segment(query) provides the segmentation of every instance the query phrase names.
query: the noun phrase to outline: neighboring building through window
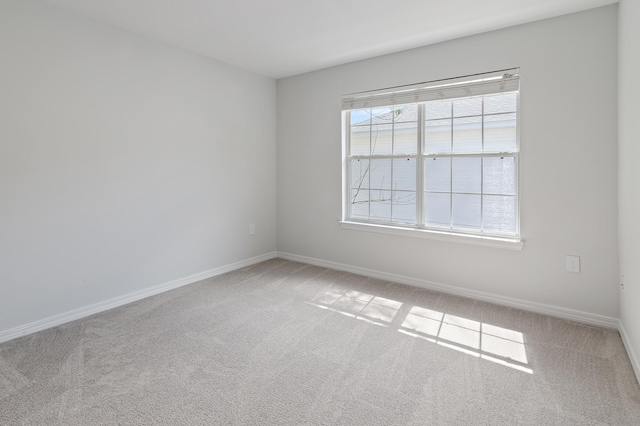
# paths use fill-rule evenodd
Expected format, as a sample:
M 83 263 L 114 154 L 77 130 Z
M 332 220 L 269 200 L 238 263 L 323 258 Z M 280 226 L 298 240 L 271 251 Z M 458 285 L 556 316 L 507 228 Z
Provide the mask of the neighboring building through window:
M 353 95 L 343 98 L 345 153 L 343 221 L 474 235 L 519 239 L 518 194 L 518 104 L 519 82 L 518 69 Z

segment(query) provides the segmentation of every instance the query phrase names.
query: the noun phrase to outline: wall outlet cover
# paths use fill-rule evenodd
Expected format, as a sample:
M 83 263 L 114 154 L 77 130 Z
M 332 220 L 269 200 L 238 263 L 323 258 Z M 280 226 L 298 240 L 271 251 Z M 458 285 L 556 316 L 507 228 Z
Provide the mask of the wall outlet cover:
M 580 258 L 579 256 L 567 255 L 566 258 L 566 270 L 569 272 L 579 273 L 580 271 Z

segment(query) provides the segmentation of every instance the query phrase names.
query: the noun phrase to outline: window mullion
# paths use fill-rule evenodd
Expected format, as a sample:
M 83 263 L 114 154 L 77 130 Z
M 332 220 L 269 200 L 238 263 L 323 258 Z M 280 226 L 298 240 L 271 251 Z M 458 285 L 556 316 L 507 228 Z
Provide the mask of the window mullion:
M 424 157 L 423 152 L 425 132 L 424 131 L 425 103 L 418 104 L 417 125 L 417 151 L 418 155 L 416 161 L 416 225 L 419 227 L 424 227 L 425 225 L 423 208 L 424 204 Z
M 450 167 L 449 169 L 450 173 L 449 180 L 449 185 L 450 211 L 449 220 L 450 218 L 449 228 L 453 230 L 453 165 L 454 167 L 453 159 L 453 155 L 449 159 L 450 163 Z M 451 134 L 450 151 L 452 155 L 454 152 L 454 119 L 453 102 L 451 102 L 451 114 L 450 112 L 451 120 L 451 127 L 450 136 Z
M 485 160 L 482 154 L 480 162 L 481 167 L 480 172 L 480 184 L 481 188 L 480 195 L 480 233 L 484 232 L 484 162 Z M 483 154 L 485 149 L 485 121 L 484 117 L 485 105 L 485 100 L 483 96 L 482 100 L 481 113 L 481 150 Z
M 394 106 L 392 114 L 391 133 L 391 152 L 394 157 L 391 160 L 390 190 L 389 197 L 390 195 L 390 214 L 389 216 L 392 223 L 394 219 L 394 182 L 395 162 L 394 160 L 396 152 L 395 151 L 395 132 L 396 110 L 397 106 Z
M 367 194 L 368 200 L 367 205 L 368 213 L 366 213 L 371 221 L 371 172 L 372 168 L 371 161 L 371 157 L 373 153 L 372 139 L 373 135 L 373 123 L 372 125 L 373 118 L 373 114 L 371 114 L 371 120 L 369 124 L 369 156 L 367 170 L 367 178 L 368 182 L 367 189 Z

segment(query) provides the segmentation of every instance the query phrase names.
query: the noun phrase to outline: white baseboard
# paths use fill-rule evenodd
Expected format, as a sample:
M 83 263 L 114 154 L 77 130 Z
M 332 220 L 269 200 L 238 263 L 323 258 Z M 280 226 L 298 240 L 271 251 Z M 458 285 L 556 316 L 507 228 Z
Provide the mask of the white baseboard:
M 619 331 L 626 350 L 635 373 L 638 381 L 640 384 L 640 363 L 636 353 L 634 350 L 628 335 L 625 329 L 623 321 L 619 321 Z
M 266 254 L 247 259 L 186 277 L 168 282 L 87 306 L 39 320 L 31 323 L 6 330 L 0 332 L 0 343 L 37 332 L 60 325 L 127 304 L 155 295 L 209 278 L 219 275 L 277 257 L 277 252 L 271 252 Z
M 601 327 L 619 329 L 637 376 L 640 378 L 640 364 L 629 342 L 623 326 L 618 319 L 614 318 L 506 297 L 497 295 L 409 277 L 308 257 L 281 252 L 271 252 L 265 254 L 155 286 L 50 317 L 0 332 L 0 343 L 60 325 L 146 298 L 158 294 L 244 267 L 277 257 L 285 259 L 329 268 L 399 283 L 507 306 Z
M 458 287 L 410 277 L 382 272 L 370 269 L 357 267 L 329 261 L 282 252 L 278 252 L 278 257 L 283 259 L 301 262 L 343 271 L 365 276 L 399 283 L 483 301 L 551 316 L 595 326 L 618 329 L 619 325 L 619 320 L 615 318 L 579 311 L 507 297 L 479 291 L 466 289 Z

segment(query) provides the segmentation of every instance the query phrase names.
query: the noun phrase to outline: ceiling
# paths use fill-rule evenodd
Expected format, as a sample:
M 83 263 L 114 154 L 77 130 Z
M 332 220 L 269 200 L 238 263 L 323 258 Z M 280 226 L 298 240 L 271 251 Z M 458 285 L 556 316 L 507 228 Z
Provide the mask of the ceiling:
M 524 23 L 614 3 L 619 0 L 44 0 L 50 3 L 98 20 L 273 78 L 280 78 L 367 58 Z

